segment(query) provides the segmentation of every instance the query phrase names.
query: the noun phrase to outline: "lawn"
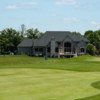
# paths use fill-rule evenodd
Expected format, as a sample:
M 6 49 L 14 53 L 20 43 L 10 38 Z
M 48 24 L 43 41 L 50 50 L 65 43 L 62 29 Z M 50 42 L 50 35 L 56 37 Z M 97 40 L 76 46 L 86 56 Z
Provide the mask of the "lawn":
M 31 57 L 23 55 L 24 56 L 15 55 L 17 56 L 0 56 L 0 100 L 99 100 L 100 96 L 100 57 L 98 56 L 99 57 L 87 56 L 82 56 L 75 58 L 69 58 L 71 59 L 65 58 L 59 58 L 61 59 L 55 58 L 49 58 L 46 62 L 44 57 Z

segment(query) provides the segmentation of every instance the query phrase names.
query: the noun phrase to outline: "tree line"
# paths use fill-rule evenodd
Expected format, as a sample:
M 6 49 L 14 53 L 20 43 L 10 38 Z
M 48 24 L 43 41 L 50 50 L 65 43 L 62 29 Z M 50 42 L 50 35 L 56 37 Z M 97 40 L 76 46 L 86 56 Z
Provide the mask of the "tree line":
M 15 29 L 10 28 L 4 29 L 1 31 L 0 32 L 0 53 L 9 54 L 10 52 L 14 52 L 16 55 L 17 51 L 17 48 L 18 44 L 22 42 L 24 39 L 28 38 L 32 39 L 36 39 L 42 36 L 44 34 L 37 29 L 38 28 L 34 29 L 33 28 L 26 30 L 26 28 L 24 24 L 21 25 L 21 30 L 20 31 L 16 31 Z

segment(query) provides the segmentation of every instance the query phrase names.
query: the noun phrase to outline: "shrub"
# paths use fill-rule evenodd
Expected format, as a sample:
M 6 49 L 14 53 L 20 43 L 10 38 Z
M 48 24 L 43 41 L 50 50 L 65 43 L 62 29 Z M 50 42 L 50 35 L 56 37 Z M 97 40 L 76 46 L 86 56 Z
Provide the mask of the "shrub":
M 42 57 L 42 54 L 39 54 L 40 57 Z
M 35 54 L 35 57 L 38 57 L 38 54 Z
M 100 50 L 99 48 L 98 53 L 100 56 Z
M 86 52 L 90 54 L 90 55 L 94 55 L 95 53 L 94 45 L 92 44 L 88 44 L 86 48 Z

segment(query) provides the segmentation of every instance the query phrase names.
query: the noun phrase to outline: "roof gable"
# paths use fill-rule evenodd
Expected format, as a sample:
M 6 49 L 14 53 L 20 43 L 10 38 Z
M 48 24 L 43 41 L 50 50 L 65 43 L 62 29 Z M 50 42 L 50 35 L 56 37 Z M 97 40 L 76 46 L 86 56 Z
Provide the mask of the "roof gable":
M 85 43 L 82 39 L 76 46 L 77 47 L 86 47 L 87 46 L 86 41 Z
M 69 42 L 73 41 L 71 37 L 68 35 L 64 38 L 63 42 L 64 41 L 69 41 Z

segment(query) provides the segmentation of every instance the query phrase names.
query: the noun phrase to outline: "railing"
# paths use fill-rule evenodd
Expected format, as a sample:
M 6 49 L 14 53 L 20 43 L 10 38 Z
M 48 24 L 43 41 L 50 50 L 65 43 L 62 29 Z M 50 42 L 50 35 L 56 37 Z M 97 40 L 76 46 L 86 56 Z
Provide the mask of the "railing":
M 71 55 L 76 53 L 73 52 L 63 52 L 65 53 L 60 53 L 60 55 Z

